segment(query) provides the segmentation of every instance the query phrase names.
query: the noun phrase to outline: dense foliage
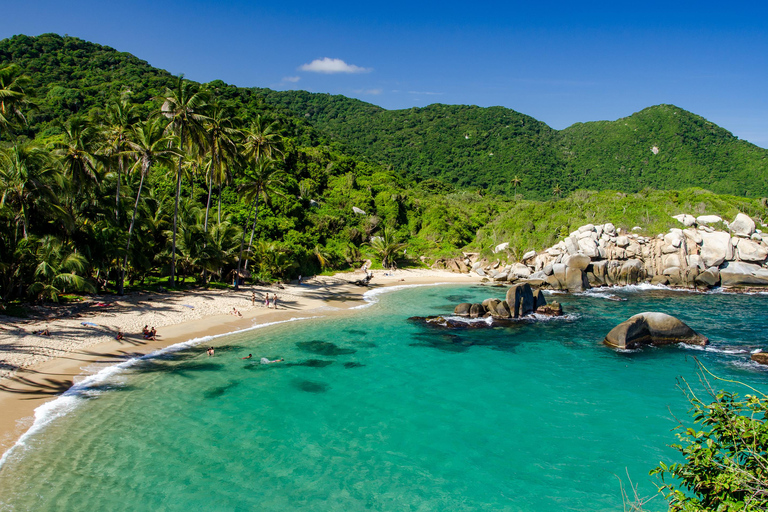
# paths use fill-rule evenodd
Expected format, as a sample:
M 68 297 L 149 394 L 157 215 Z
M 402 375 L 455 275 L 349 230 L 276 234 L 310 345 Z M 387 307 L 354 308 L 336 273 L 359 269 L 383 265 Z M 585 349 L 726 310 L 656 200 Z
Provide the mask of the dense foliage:
M 670 510 L 683 512 L 714 511 L 763 511 L 768 509 L 768 396 L 747 395 L 743 398 L 733 392 L 715 391 L 705 379 L 706 396 L 701 398 L 685 382 L 682 387 L 692 407 L 690 411 L 695 426 L 689 427 L 682 425 L 677 436 L 680 443 L 672 446 L 684 456 L 685 462 L 669 464 L 662 463 L 651 474 L 660 474 L 664 483 L 661 487 L 670 503 Z

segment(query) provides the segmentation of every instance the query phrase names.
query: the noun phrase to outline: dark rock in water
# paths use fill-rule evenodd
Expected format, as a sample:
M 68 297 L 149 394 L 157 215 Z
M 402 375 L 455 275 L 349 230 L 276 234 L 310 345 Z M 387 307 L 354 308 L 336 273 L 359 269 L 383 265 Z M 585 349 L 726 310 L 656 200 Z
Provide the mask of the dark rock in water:
M 293 385 L 299 389 L 299 390 L 311 393 L 321 393 L 325 392 L 329 389 L 329 385 L 325 383 L 317 382 L 306 380 L 298 380 L 293 382 Z
M 759 352 L 751 355 L 751 360 L 763 365 L 768 365 L 768 353 L 764 352 Z
M 351 342 L 358 347 L 367 348 L 373 348 L 377 347 L 377 344 L 373 342 L 364 340 L 356 340 Z
M 527 283 L 522 283 L 511 286 L 506 295 L 506 301 L 509 305 L 511 316 L 515 318 L 529 314 L 534 311 L 534 298 L 531 286 Z
M 303 351 L 325 356 L 333 356 L 353 354 L 357 350 L 346 348 L 339 348 L 336 344 L 329 342 L 314 340 L 315 341 L 301 342 L 297 342 L 296 344 L 299 349 Z
M 441 316 L 435 317 L 413 317 L 408 320 L 420 320 L 433 327 L 440 327 L 454 329 L 468 329 L 489 327 L 489 325 L 484 322 L 468 322 L 456 319 L 445 318 Z
M 542 290 L 541 289 L 537 289 L 534 293 L 534 310 L 538 310 L 539 307 L 546 306 L 547 302 L 544 295 Z
M 552 303 L 541 306 L 536 309 L 536 313 L 541 315 L 550 316 L 563 316 L 562 306 L 558 302 L 554 301 Z
M 508 302 L 506 300 L 497 304 L 495 308 L 496 310 L 496 315 L 494 315 L 494 318 L 505 319 L 511 318 L 512 315 L 509 306 Z
M 470 309 L 470 318 L 475 318 L 482 317 L 486 312 L 486 308 L 481 304 L 476 304 L 478 303 L 472 305 Z
M 473 304 L 467 303 L 462 303 L 458 305 L 457 305 L 454 310 L 454 315 L 461 316 L 469 316 L 472 305 Z
M 366 365 L 358 362 L 348 362 L 343 365 L 346 369 L 361 367 L 365 366 Z
M 707 345 L 708 339 L 704 336 L 699 334 L 677 318 L 663 313 L 653 312 L 646 312 L 635 315 L 618 325 L 606 335 L 604 342 L 610 346 L 622 349 L 634 349 L 644 345 L 661 345 L 679 343 L 684 343 L 696 345 Z
M 345 329 L 344 331 L 351 334 L 355 335 L 364 336 L 368 334 L 368 332 L 363 330 L 351 329 Z

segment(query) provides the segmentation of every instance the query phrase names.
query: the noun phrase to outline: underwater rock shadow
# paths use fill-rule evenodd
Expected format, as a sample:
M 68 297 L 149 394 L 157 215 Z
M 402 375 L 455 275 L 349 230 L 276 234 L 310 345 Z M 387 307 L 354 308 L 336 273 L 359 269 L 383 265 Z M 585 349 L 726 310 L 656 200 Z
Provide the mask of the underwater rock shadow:
M 213 388 L 204 392 L 203 395 L 206 399 L 212 399 L 220 397 L 230 390 L 240 385 L 242 383 L 238 380 L 234 381 L 231 381 L 224 385 Z
M 301 379 L 297 379 L 292 381 L 292 385 L 298 389 L 305 392 L 318 394 L 326 392 L 330 389 L 329 385 L 325 383 Z
M 348 355 L 356 353 L 356 349 L 346 348 L 342 348 L 331 342 L 316 340 L 301 342 L 297 342 L 296 345 L 302 351 L 324 356 L 331 356 Z

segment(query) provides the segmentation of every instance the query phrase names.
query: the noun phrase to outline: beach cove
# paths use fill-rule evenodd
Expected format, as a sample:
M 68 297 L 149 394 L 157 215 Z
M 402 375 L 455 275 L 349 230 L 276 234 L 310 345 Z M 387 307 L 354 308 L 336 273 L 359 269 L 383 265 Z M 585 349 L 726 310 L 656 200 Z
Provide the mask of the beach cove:
M 243 287 L 239 290 L 198 290 L 168 293 L 143 293 L 94 299 L 93 303 L 111 303 L 110 307 L 93 307 L 81 315 L 52 319 L 19 319 L 0 316 L 0 417 L 0 453 L 5 453 L 34 422 L 34 410 L 68 390 L 72 385 L 110 366 L 117 365 L 190 340 L 222 335 L 264 325 L 301 318 L 333 315 L 366 304 L 363 295 L 368 291 L 386 287 L 444 282 L 470 283 L 479 282 L 479 278 L 442 271 L 420 270 L 398 270 L 393 272 L 374 271 L 375 277 L 369 289 L 351 284 L 362 276 L 358 273 L 341 274 L 331 277 L 319 276 L 301 285 L 287 284 L 283 288 L 258 286 Z M 145 340 L 140 332 L 144 325 L 158 327 L 159 335 L 156 340 Z M 278 309 L 265 308 L 264 293 L 278 294 Z M 33 333 L 48 328 L 52 336 L 40 336 Z M 118 330 L 124 333 L 124 340 L 115 340 Z M 229 314 L 235 307 L 243 316 Z M 257 300 L 252 305 L 252 293 L 256 294 Z
M 647 473 L 660 460 L 673 460 L 673 414 L 683 417 L 687 404 L 674 383 L 679 375 L 696 385 L 694 354 L 717 374 L 766 390 L 766 369 L 748 361 L 749 351 L 768 346 L 765 336 L 766 296 L 683 292 L 654 287 L 629 287 L 567 295 L 551 294 L 565 306 L 566 318 L 536 322 L 526 321 L 507 328 L 451 331 L 429 328 L 407 319 L 414 314 L 449 314 L 454 303 L 504 293 L 505 289 L 466 283 L 409 288 L 382 295 L 372 308 L 242 332 L 212 340 L 217 356 L 208 359 L 202 345 L 147 359 L 85 391 L 78 409 L 29 438 L 23 456 L 11 457 L 0 475 L 0 492 L 9 510 L 21 510 L 33 495 L 39 510 L 81 508 L 96 503 L 108 508 L 181 510 L 216 505 L 228 509 L 260 507 L 265 510 L 394 510 L 408 506 L 426 510 L 614 510 L 621 505 L 618 478 L 629 476 L 645 496 L 656 492 Z M 662 310 L 676 315 L 709 336 L 713 343 L 705 349 L 681 346 L 621 353 L 602 346 L 598 334 L 637 310 Z M 240 359 L 249 353 L 285 358 L 285 365 L 262 365 Z M 647 510 L 665 510 L 667 504 L 658 497 Z

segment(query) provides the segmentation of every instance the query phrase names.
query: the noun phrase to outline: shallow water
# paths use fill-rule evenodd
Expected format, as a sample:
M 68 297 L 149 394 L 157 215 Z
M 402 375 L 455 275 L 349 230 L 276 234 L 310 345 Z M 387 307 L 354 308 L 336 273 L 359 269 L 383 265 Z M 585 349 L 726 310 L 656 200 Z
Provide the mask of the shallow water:
M 627 472 L 643 496 L 655 494 L 654 479 L 647 474 L 661 460 L 674 460 L 674 415 L 683 419 L 688 405 L 675 383 L 679 375 L 698 385 L 694 355 L 717 374 L 768 391 L 768 372 L 749 362 L 749 350 L 768 347 L 768 296 L 685 293 L 655 290 L 614 292 L 627 301 L 614 302 L 599 293 L 547 296 L 562 302 L 570 319 L 520 324 L 505 328 L 445 331 L 406 320 L 413 315 L 449 314 L 456 303 L 503 295 L 504 288 L 443 286 L 413 288 L 382 295 L 376 306 L 341 317 L 308 320 L 241 333 L 216 340 L 216 357 L 207 357 L 202 346 L 143 361 L 77 396 L 78 408 L 27 439 L 25 448 L 15 450 L 0 471 L 0 509 L 20 510 L 418 510 L 616 510 L 622 507 L 618 476 L 628 485 Z M 620 354 L 599 344 L 609 329 L 632 314 L 652 310 L 674 314 L 713 340 L 709 351 L 678 346 Z M 285 358 L 285 364 L 259 365 L 260 357 Z M 649 503 L 647 510 L 667 509 L 660 496 Z

